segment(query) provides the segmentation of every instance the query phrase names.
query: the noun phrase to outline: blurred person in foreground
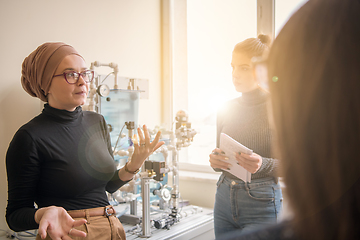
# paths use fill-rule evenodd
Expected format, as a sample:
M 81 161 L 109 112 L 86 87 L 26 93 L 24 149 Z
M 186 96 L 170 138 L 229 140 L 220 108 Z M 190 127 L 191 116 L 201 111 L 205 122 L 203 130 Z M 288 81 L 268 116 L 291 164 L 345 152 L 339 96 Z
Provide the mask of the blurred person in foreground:
M 267 79 L 258 78 L 260 84 L 268 84 L 270 89 L 274 127 L 276 131 L 277 149 L 281 172 L 286 186 L 285 199 L 289 204 L 293 217 L 273 226 L 257 230 L 247 234 L 236 231 L 221 239 L 257 240 L 262 239 L 271 240 L 275 239 L 310 240 L 343 240 L 360 239 L 360 121 L 360 73 L 359 68 L 360 44 L 360 2 L 356 0 L 310 0 L 292 16 L 275 39 L 266 62 L 268 72 Z

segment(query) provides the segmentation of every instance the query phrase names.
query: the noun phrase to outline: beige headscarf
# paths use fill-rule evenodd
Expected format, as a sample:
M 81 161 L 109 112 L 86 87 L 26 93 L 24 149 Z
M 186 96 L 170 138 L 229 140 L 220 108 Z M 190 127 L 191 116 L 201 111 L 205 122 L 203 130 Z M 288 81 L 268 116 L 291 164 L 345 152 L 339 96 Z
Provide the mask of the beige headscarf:
M 50 87 L 53 76 L 57 68 L 63 59 L 68 55 L 75 54 L 81 57 L 73 47 L 64 43 L 60 42 L 49 42 L 41 45 L 27 57 L 24 60 L 22 66 L 22 75 L 21 80 L 22 86 L 31 96 L 40 98 L 42 101 L 47 102 L 47 97 L 48 91 Z

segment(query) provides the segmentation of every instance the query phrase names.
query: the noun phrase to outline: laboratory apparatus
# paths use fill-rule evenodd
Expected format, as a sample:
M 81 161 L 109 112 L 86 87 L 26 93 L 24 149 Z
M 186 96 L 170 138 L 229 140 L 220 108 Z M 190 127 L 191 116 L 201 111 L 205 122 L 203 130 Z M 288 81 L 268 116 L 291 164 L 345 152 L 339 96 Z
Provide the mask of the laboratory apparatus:
M 166 143 L 158 149 L 146 160 L 139 173 L 135 175 L 134 179 L 122 187 L 116 192 L 108 195 L 110 203 L 118 209 L 123 209 L 117 214 L 122 224 L 132 226 L 126 230 L 128 237 L 151 238 L 153 232 L 166 231 L 184 219 L 185 215 L 198 214 L 203 213 L 202 208 L 197 207 L 181 212 L 187 202 L 181 201 L 179 189 L 179 156 L 181 149 L 190 146 L 196 134 L 195 130 L 191 128 L 188 115 L 185 110 L 181 110 L 176 113 L 175 120 L 170 130 L 157 126 L 153 129 L 148 129 L 151 139 L 159 129 L 162 133 L 161 140 Z M 120 169 L 131 157 L 134 150 L 133 141 L 136 136 L 136 129 L 139 124 L 139 99 L 148 96 L 148 80 L 136 78 L 118 77 L 119 68 L 117 64 L 113 63 L 106 64 L 94 61 L 90 68 L 95 71 L 99 67 L 108 67 L 113 70 L 107 75 L 96 74 L 95 80 L 91 84 L 87 103 L 82 109 L 97 112 L 103 115 L 108 125 L 112 146 L 114 159 Z M 209 215 L 210 217 L 203 221 L 212 221 L 212 211 Z

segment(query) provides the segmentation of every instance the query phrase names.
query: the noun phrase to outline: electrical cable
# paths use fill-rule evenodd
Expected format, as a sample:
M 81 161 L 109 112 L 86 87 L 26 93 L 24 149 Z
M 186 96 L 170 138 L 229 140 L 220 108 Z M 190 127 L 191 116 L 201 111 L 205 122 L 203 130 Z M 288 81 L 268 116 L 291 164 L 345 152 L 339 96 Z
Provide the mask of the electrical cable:
M 5 236 L 10 239 L 15 239 L 22 240 L 29 239 L 27 238 L 35 239 L 35 238 L 37 234 L 37 230 L 34 230 L 34 233 L 30 232 L 31 231 L 14 232 L 10 232 L 6 230 L 0 229 L 0 231 L 5 233 L 4 235 L 0 235 L 1 236 Z
M 0 235 L 1 236 L 8 236 L 10 233 L 8 231 L 1 229 L 0 230 L 0 231 L 6 233 L 2 235 Z
M 124 209 L 126 210 L 121 211 L 123 212 L 116 213 L 116 217 L 119 218 L 123 215 L 126 214 L 127 210 L 128 212 L 129 206 L 128 206 Z
M 181 198 L 181 194 L 180 196 L 181 200 L 183 204 L 182 204 L 180 209 L 179 210 L 178 214 L 180 214 L 182 210 L 184 205 L 184 201 L 182 197 Z
M 114 147 L 113 154 L 115 153 L 119 140 L 123 130 L 126 124 L 124 124 L 123 127 L 122 127 L 117 139 L 116 143 Z
M 25 231 L 21 232 L 18 232 L 17 234 L 22 237 L 36 237 L 37 234 L 33 233 L 29 231 Z
M 106 78 L 112 74 L 115 74 L 115 72 L 111 72 L 102 80 L 101 84 L 102 83 L 106 80 Z

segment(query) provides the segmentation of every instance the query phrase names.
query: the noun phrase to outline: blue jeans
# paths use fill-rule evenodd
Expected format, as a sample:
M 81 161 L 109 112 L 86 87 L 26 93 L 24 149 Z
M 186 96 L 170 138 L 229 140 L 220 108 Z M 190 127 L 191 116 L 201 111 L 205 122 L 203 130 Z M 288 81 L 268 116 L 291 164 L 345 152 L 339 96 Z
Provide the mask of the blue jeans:
M 282 207 L 282 194 L 280 184 L 275 182 L 273 178 L 265 178 L 252 180 L 251 183 L 246 183 L 241 180 L 234 180 L 221 175 L 217 183 L 217 189 L 214 210 L 214 229 L 216 238 L 218 238 L 222 235 L 231 231 L 240 229 L 245 232 L 246 231 L 253 230 L 264 225 L 276 222 Z

